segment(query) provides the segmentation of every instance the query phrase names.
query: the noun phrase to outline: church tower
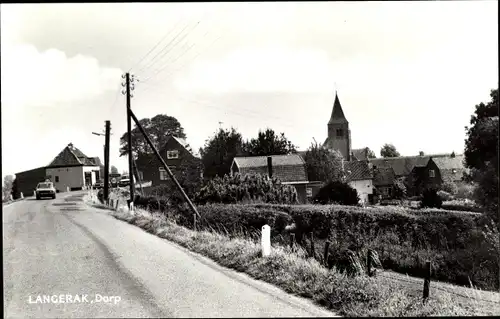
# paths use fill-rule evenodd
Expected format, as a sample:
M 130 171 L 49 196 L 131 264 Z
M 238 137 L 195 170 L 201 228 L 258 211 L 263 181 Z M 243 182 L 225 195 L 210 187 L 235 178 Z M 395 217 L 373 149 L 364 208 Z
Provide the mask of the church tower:
M 345 160 L 350 161 L 351 159 L 351 137 L 349 128 L 349 124 L 345 116 L 340 103 L 337 92 L 335 92 L 335 99 L 332 112 L 330 119 L 328 123 L 328 136 L 325 141 L 324 146 L 328 149 L 334 150 L 338 150 L 343 156 Z

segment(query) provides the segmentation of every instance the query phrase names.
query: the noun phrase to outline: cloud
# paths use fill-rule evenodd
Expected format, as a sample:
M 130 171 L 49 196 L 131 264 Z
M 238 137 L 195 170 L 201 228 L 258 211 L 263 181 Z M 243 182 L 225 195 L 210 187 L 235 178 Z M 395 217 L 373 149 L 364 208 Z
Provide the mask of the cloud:
M 176 79 L 175 86 L 182 91 L 193 91 L 217 93 L 238 92 L 321 92 L 332 90 L 334 82 L 332 67 L 326 53 L 322 50 L 304 49 L 289 49 L 285 47 L 256 47 L 252 48 L 243 48 L 234 50 L 219 59 L 207 60 L 201 63 L 195 63 L 186 76 Z
M 70 106 L 72 102 L 96 97 L 109 90 L 116 89 L 116 83 L 122 73 L 120 69 L 103 67 L 99 65 L 98 60 L 92 57 L 80 55 L 69 57 L 62 51 L 55 49 L 39 52 L 36 47 L 28 44 L 2 44 L 1 80 L 2 84 L 2 104 L 16 107 L 43 106 L 49 106 L 53 104 L 66 103 Z
M 100 122 L 100 114 L 95 111 L 101 109 L 103 105 L 95 102 L 114 93 L 120 83 L 122 73 L 120 69 L 104 67 L 94 57 L 79 55 L 69 57 L 63 52 L 57 49 L 51 49 L 41 52 L 34 46 L 28 44 L 8 43 L 2 38 L 1 80 L 2 110 L 2 169 L 5 175 L 45 165 L 71 140 L 76 143 L 86 141 L 96 121 Z M 78 118 L 85 118 L 85 121 L 75 120 Z M 89 129 L 83 130 L 81 124 Z

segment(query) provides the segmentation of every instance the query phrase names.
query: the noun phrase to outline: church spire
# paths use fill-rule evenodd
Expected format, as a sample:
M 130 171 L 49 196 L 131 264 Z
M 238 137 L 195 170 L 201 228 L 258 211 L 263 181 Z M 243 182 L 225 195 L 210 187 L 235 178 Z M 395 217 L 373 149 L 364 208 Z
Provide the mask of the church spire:
M 332 112 L 331 117 L 328 123 L 329 124 L 346 123 L 348 122 L 345 116 L 340 103 L 338 96 L 337 91 L 335 91 L 335 99 Z

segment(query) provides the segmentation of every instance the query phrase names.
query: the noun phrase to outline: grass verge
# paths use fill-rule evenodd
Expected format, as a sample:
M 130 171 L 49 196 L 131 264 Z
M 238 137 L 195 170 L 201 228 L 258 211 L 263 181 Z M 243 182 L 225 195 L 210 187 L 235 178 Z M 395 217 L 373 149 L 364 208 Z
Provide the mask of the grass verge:
M 480 305 L 474 302 L 467 304 L 455 302 L 452 295 L 444 293 L 431 297 L 427 303 L 422 304 L 421 298 L 392 285 L 384 285 L 377 279 L 363 276 L 351 277 L 338 273 L 335 269 L 328 270 L 313 259 L 305 257 L 305 252 L 292 250 L 279 246 L 274 246 L 271 257 L 261 258 L 259 241 L 241 238 L 231 238 L 218 233 L 205 231 L 197 232 L 177 225 L 159 215 L 153 215 L 142 210 L 132 214 L 122 208 L 117 211 L 110 211 L 111 215 L 118 219 L 137 226 L 151 233 L 176 243 L 190 250 L 210 258 L 223 266 L 244 272 L 256 279 L 265 281 L 278 287 L 289 293 L 314 300 L 318 304 L 333 311 L 342 316 L 447 316 L 488 315 L 490 311 L 484 311 Z

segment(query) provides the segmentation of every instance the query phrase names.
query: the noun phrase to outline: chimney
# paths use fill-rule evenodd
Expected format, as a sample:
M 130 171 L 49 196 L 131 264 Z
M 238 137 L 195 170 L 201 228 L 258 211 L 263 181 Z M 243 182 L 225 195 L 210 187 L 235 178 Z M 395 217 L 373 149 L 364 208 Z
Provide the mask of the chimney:
M 267 162 L 268 172 L 269 178 L 272 178 L 273 173 L 272 162 L 272 157 L 270 156 L 267 157 Z
M 454 151 L 453 151 L 450 156 L 452 157 L 450 158 L 455 158 L 455 156 L 456 156 Z
M 72 149 L 73 149 L 73 144 L 70 142 L 68 145 L 69 148 Z
M 419 154 L 419 156 L 424 156 L 424 152 L 422 151 L 420 151 Z

